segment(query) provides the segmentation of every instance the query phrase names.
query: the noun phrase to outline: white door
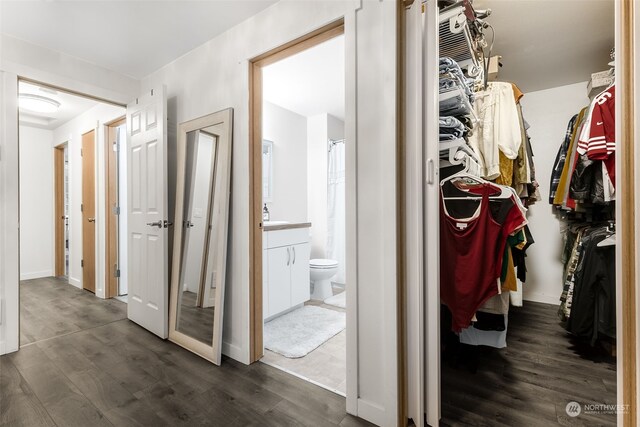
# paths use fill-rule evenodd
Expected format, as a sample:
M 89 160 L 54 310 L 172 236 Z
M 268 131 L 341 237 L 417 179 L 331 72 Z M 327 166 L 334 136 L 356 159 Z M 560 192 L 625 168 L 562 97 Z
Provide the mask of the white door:
M 304 303 L 310 299 L 310 268 L 309 264 L 310 252 L 310 243 L 303 243 L 291 246 L 291 306 L 293 306 Z
M 127 207 L 128 225 L 128 318 L 162 338 L 168 338 L 168 224 L 167 151 L 166 122 L 166 98 L 164 86 L 144 94 L 127 106 L 127 134 L 128 138 L 127 151 L 128 156 L 127 171 L 128 203 Z
M 439 108 L 438 99 L 438 76 L 435 72 L 438 68 L 439 49 L 438 44 L 438 31 L 439 25 L 437 1 L 431 0 L 426 3 L 423 32 L 423 86 L 424 108 L 423 137 L 426 163 L 424 194 L 424 225 L 425 231 L 424 246 L 425 316 L 426 327 L 425 346 L 426 402 L 427 424 L 433 427 L 439 426 L 441 409 L 440 360 L 440 336 L 439 247 L 439 168 L 438 125 Z

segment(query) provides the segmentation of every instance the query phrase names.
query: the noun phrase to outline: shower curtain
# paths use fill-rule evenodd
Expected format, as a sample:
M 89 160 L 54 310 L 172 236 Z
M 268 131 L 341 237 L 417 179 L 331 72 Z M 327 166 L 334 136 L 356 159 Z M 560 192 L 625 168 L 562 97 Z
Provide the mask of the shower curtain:
M 345 269 L 346 256 L 345 237 L 346 233 L 345 226 L 345 143 L 335 143 L 330 146 L 328 163 L 327 222 L 327 258 L 338 261 L 339 265 L 337 274 L 332 281 L 341 284 L 346 284 Z

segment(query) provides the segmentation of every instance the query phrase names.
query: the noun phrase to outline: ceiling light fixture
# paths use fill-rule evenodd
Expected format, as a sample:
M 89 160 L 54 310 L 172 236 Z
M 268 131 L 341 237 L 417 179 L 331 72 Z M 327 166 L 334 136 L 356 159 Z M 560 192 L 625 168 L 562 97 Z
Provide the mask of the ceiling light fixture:
M 33 112 L 44 113 L 52 113 L 57 111 L 61 106 L 60 102 L 50 98 L 38 95 L 23 93 L 19 93 L 19 107 Z

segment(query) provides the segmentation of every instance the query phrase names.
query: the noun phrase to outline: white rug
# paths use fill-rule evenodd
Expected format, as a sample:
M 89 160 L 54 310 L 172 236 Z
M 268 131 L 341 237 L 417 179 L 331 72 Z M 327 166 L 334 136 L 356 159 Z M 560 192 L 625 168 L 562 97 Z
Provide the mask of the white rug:
M 264 325 L 264 346 L 268 349 L 289 358 L 298 358 L 303 357 L 346 328 L 346 318 L 345 313 L 314 306 L 305 306 L 273 319 Z
M 332 296 L 324 300 L 324 303 L 338 307 L 342 308 L 346 308 L 346 292 L 344 291 L 340 293 Z

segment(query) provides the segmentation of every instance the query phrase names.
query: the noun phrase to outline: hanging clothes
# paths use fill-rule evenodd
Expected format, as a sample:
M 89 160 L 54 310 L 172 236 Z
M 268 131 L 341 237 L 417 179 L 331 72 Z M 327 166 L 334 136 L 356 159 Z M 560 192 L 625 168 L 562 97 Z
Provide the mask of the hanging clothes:
M 500 176 L 500 151 L 509 159 L 514 159 L 518 156 L 519 147 L 522 141 L 520 126 L 512 85 L 504 82 L 493 82 L 488 85 L 487 90 L 476 93 L 476 100 L 474 106 L 474 110 L 478 120 L 476 128 L 468 141 L 475 151 L 481 154 L 484 170 L 483 177 L 490 180 L 494 180 Z
M 494 190 L 493 185 L 485 184 L 481 188 L 482 196 L 476 212 L 469 218 L 458 218 L 451 216 L 447 210 L 446 201 L 442 197 L 440 210 L 441 222 L 440 254 L 441 264 L 441 298 L 452 314 L 452 329 L 457 332 L 469 325 L 476 312 L 488 299 L 501 292 L 499 280 L 507 236 L 526 224 L 526 219 L 515 202 L 507 213 L 503 223 L 499 223 L 491 214 L 489 194 Z

